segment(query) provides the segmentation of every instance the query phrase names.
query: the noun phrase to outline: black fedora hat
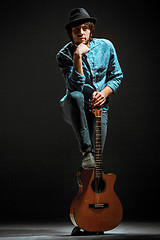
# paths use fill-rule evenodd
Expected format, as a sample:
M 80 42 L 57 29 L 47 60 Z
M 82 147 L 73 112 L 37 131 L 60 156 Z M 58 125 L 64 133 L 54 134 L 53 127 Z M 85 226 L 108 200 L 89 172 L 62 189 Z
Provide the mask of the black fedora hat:
M 83 8 L 76 8 L 72 10 L 71 10 L 69 14 L 69 20 L 67 24 L 65 25 L 65 29 L 69 29 L 67 28 L 70 27 L 72 24 L 81 23 L 85 21 L 87 21 L 91 22 L 95 24 L 97 20 L 96 18 L 92 17 L 91 18 L 87 11 Z

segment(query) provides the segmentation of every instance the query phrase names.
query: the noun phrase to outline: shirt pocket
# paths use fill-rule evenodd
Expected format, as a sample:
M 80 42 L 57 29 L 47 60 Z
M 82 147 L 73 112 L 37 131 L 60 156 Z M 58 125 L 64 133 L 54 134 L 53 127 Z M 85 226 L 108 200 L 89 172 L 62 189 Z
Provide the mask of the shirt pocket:
M 96 66 L 94 69 L 94 71 L 95 81 L 98 82 L 102 80 L 106 75 L 107 70 L 106 67 L 101 65 L 100 67 Z

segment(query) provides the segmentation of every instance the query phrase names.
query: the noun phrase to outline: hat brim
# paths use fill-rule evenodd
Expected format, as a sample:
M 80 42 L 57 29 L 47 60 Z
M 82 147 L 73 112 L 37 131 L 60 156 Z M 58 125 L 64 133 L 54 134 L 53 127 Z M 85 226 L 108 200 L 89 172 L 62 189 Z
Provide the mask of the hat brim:
M 77 22 L 77 24 L 80 23 L 81 24 L 85 22 L 93 22 L 91 23 L 96 24 L 97 20 L 96 18 L 92 17 L 88 18 L 80 18 L 67 23 L 65 26 L 65 29 L 67 29 L 72 25 L 74 24 L 74 26 Z

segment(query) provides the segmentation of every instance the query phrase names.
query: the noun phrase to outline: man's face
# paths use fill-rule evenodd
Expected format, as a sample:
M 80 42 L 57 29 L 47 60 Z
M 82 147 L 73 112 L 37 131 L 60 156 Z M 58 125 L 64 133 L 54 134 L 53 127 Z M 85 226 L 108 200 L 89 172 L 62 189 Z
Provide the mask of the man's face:
M 79 45 L 81 43 L 88 45 L 89 45 L 90 39 L 90 30 L 88 25 L 86 24 L 83 24 L 79 25 L 75 27 L 72 28 L 72 37 L 75 44 Z

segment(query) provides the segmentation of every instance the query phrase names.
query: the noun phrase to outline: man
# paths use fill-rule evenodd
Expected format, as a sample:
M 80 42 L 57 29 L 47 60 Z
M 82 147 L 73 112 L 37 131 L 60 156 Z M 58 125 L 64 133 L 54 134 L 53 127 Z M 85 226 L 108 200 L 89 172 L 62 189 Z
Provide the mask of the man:
M 86 10 L 82 8 L 76 8 L 71 11 L 69 15 L 69 21 L 65 27 L 71 40 L 71 41 L 60 50 L 57 55 L 57 60 L 60 68 L 65 79 L 66 87 L 66 94 L 60 101 L 64 118 L 72 127 L 79 143 L 80 150 L 83 156 L 82 161 L 82 167 L 85 169 L 91 169 L 95 167 L 94 151 L 95 149 L 95 117 L 92 112 L 92 108 L 99 107 L 103 107 L 103 112 L 101 116 L 101 131 L 102 151 L 103 149 L 107 132 L 108 113 L 109 105 L 109 95 L 113 94 L 116 91 L 120 84 L 123 76 L 113 44 L 109 41 L 105 39 L 92 38 L 95 28 L 96 18 L 90 16 Z

